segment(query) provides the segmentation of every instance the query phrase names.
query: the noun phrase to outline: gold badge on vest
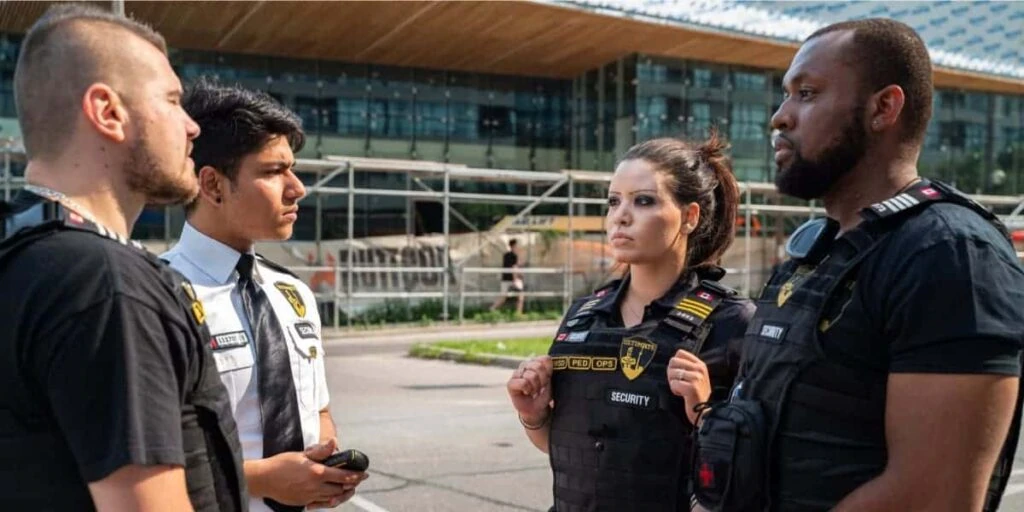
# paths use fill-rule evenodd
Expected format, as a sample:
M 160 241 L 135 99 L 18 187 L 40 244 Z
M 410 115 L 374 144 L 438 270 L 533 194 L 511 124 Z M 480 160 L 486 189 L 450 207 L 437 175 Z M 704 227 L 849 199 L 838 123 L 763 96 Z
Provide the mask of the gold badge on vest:
M 306 311 L 306 307 L 302 298 L 296 286 L 283 282 L 279 281 L 274 283 L 275 288 L 279 290 L 292 307 L 297 316 L 301 317 L 305 317 Z
M 800 265 L 795 271 L 793 275 L 787 282 L 780 287 L 777 297 L 777 306 L 781 308 L 791 296 L 796 287 L 809 276 L 814 267 L 807 265 Z
M 623 339 L 620 344 L 620 353 L 619 357 L 621 370 L 628 380 L 633 380 L 640 376 L 653 359 L 655 353 L 657 349 L 657 344 L 639 337 L 629 337 Z

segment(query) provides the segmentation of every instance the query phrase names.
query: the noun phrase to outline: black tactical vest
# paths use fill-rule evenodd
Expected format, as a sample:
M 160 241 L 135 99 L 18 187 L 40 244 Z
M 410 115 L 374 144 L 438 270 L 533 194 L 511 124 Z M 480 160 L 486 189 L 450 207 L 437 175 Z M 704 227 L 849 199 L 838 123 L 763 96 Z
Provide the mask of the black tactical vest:
M 63 230 L 85 231 L 121 244 L 136 247 L 138 255 L 153 265 L 162 278 L 151 284 L 164 286 L 189 318 L 195 318 L 198 322 L 191 322 L 196 360 L 191 361 L 189 374 L 195 378 L 182 401 L 182 415 L 193 419 L 181 425 L 187 489 L 191 503 L 196 511 L 223 512 L 248 510 L 248 493 L 244 477 L 237 427 L 231 412 L 229 400 L 206 342 L 211 337 L 203 320 L 202 304 L 198 302 L 188 281 L 150 253 L 138 242 L 127 240 L 52 202 L 43 201 L 33 205 L 24 203 L 15 209 L 8 204 L 0 203 L 0 223 L 9 222 L 9 238 L 0 240 L 0 266 L 19 251 L 34 242 Z M 4 443 L 15 450 L 24 449 L 24 454 L 15 454 L 15 460 L 37 459 L 47 446 L 55 450 L 65 445 L 58 427 L 51 418 L 25 419 L 32 424 L 16 425 L 0 422 L 0 439 L 12 440 L 31 432 L 31 443 Z M 45 492 L 51 497 L 60 497 L 65 501 L 62 510 L 94 510 L 91 494 L 73 466 L 56 470 L 61 475 L 45 483 Z M 14 217 L 29 210 L 28 205 L 41 213 L 28 222 Z M 25 393 L 35 390 L 34 384 L 24 383 Z M 11 220 L 21 221 L 15 225 Z
M 551 382 L 555 405 L 550 429 L 549 450 L 554 479 L 554 510 L 559 512 L 689 511 L 689 488 L 688 479 L 692 428 L 686 416 L 684 401 L 669 391 L 665 368 L 677 348 L 699 353 L 713 323 L 706 321 L 723 299 L 736 293 L 712 281 L 703 281 L 672 298 L 675 306 L 664 319 L 649 319 L 632 328 L 611 328 L 592 310 L 616 299 L 609 286 L 572 304 L 550 349 L 555 371 Z
M 738 512 L 770 510 L 789 511 L 827 511 L 854 490 L 883 471 L 887 462 L 884 428 L 886 385 L 885 375 L 872 377 L 827 360 L 818 337 L 842 311 L 834 306 L 849 298 L 860 262 L 904 221 L 934 202 L 950 202 L 964 206 L 986 218 L 1005 234 L 1005 229 L 991 213 L 954 190 L 938 182 L 923 182 L 903 193 L 863 211 L 864 223 L 835 240 L 838 226 L 833 220 L 811 221 L 795 233 L 788 247 L 801 246 L 768 282 L 758 302 L 757 314 L 746 332 L 744 366 L 729 404 L 716 407 L 705 419 L 698 437 L 698 461 L 707 478 L 694 480 L 696 497 L 708 510 Z M 1019 431 L 1021 403 L 1019 397 L 1011 432 L 990 487 L 990 495 L 985 510 L 995 510 L 1008 478 Z M 796 473 L 821 475 L 809 481 L 795 477 Z M 810 231 L 813 244 L 795 242 Z

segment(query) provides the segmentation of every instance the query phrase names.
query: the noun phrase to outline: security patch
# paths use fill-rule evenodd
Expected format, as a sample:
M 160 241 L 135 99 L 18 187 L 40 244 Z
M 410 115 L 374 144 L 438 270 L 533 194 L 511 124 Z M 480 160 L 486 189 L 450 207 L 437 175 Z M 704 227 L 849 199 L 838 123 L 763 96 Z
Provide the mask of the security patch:
M 318 338 L 317 331 L 314 325 L 311 322 L 302 321 L 294 323 L 295 329 L 299 336 L 304 339 L 317 340 Z
M 210 341 L 210 348 L 215 351 L 228 349 L 245 346 L 249 344 L 249 339 L 247 333 L 244 331 L 236 331 L 214 335 Z
M 605 398 L 610 405 L 627 407 L 645 410 L 653 410 L 656 405 L 656 398 L 648 394 L 625 391 L 609 388 L 606 392 Z
M 640 337 L 631 337 L 623 339 L 620 343 L 620 350 L 619 359 L 621 364 L 620 367 L 624 376 L 629 380 L 633 380 L 640 376 L 653 359 L 655 353 L 657 349 L 657 344 Z
M 305 317 L 306 313 L 306 306 L 298 289 L 295 285 L 281 281 L 279 281 L 274 283 L 274 285 L 281 293 L 292 307 L 297 316 L 301 317 Z
M 785 337 L 789 325 L 766 322 L 761 325 L 759 336 L 762 340 L 776 344 L 780 344 Z

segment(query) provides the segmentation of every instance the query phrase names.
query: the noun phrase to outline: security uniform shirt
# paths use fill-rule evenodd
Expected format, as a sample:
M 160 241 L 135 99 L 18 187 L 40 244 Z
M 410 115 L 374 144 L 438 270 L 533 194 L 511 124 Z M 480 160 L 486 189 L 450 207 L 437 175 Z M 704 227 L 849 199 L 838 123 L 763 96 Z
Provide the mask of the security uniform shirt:
M 852 281 L 841 284 L 825 306 L 818 337 L 827 359 L 856 373 L 862 383 L 884 387 L 889 373 L 918 373 L 1020 375 L 1020 354 L 1024 338 L 1024 274 L 1015 254 L 1001 234 L 978 214 L 956 204 L 938 203 L 928 206 L 896 228 L 880 246 L 866 256 Z M 843 496 L 879 474 L 885 467 L 866 464 L 848 466 L 844 471 L 824 474 L 804 468 L 814 467 L 794 463 L 784 482 L 779 482 L 776 501 L 783 510 L 820 493 L 819 489 L 843 487 Z M 850 450 L 825 435 L 801 440 L 801 453 L 829 454 L 837 465 Z M 784 438 L 770 460 L 775 464 L 789 457 L 789 440 Z M 821 410 L 822 424 L 848 425 L 846 418 Z M 873 426 L 878 445 L 884 446 L 884 424 Z M 833 246 L 833 251 L 845 242 L 841 236 Z M 798 287 L 801 276 L 792 277 Z M 760 337 L 757 342 L 774 342 Z
M 186 222 L 179 243 L 162 256 L 175 268 L 191 280 L 199 298 L 203 302 L 211 335 L 210 345 L 222 380 L 227 389 L 239 431 L 244 460 L 263 459 L 262 422 L 255 361 L 256 353 L 249 321 L 244 311 L 238 287 L 238 274 L 235 267 L 241 255 L 238 251 L 205 235 Z M 324 368 L 324 352 L 320 338 L 320 319 L 313 294 L 301 279 L 257 257 L 254 279 L 269 299 L 285 336 L 283 340 L 273 340 L 287 345 L 301 419 L 304 446 L 316 445 L 320 438 L 320 411 L 327 408 L 329 400 Z M 249 510 L 270 512 L 262 498 L 252 498 Z
M 0 510 L 84 511 L 95 510 L 87 484 L 102 480 L 126 465 L 185 467 L 185 478 L 192 505 L 198 511 L 244 510 L 246 491 L 233 421 L 206 342 L 201 306 L 190 308 L 183 289 L 187 282 L 144 250 L 90 231 L 60 228 L 41 234 L 18 249 L 0 245 L 0 254 L 10 251 L 0 267 L 0 446 Z M 210 490 L 228 481 L 234 496 Z

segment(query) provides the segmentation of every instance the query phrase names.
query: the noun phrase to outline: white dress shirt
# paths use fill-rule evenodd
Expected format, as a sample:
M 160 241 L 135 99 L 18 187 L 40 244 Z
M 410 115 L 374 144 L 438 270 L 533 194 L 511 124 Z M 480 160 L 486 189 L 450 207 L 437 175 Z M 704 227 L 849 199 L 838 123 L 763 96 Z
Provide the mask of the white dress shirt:
M 210 344 L 222 381 L 227 389 L 239 433 L 244 459 L 263 459 L 262 424 L 255 363 L 255 346 L 237 285 L 238 277 L 235 267 L 241 255 L 238 251 L 201 233 L 186 222 L 179 243 L 161 257 L 191 281 L 199 300 L 203 303 L 208 327 L 212 336 Z M 315 299 L 310 289 L 298 278 L 270 267 L 257 256 L 253 279 L 266 294 L 286 337 L 279 342 L 287 343 L 301 420 L 304 447 L 319 443 L 320 427 L 319 412 L 328 406 L 329 398 L 324 369 L 324 352 L 320 335 L 321 322 Z M 251 498 L 250 505 L 251 512 L 271 512 L 261 498 Z

